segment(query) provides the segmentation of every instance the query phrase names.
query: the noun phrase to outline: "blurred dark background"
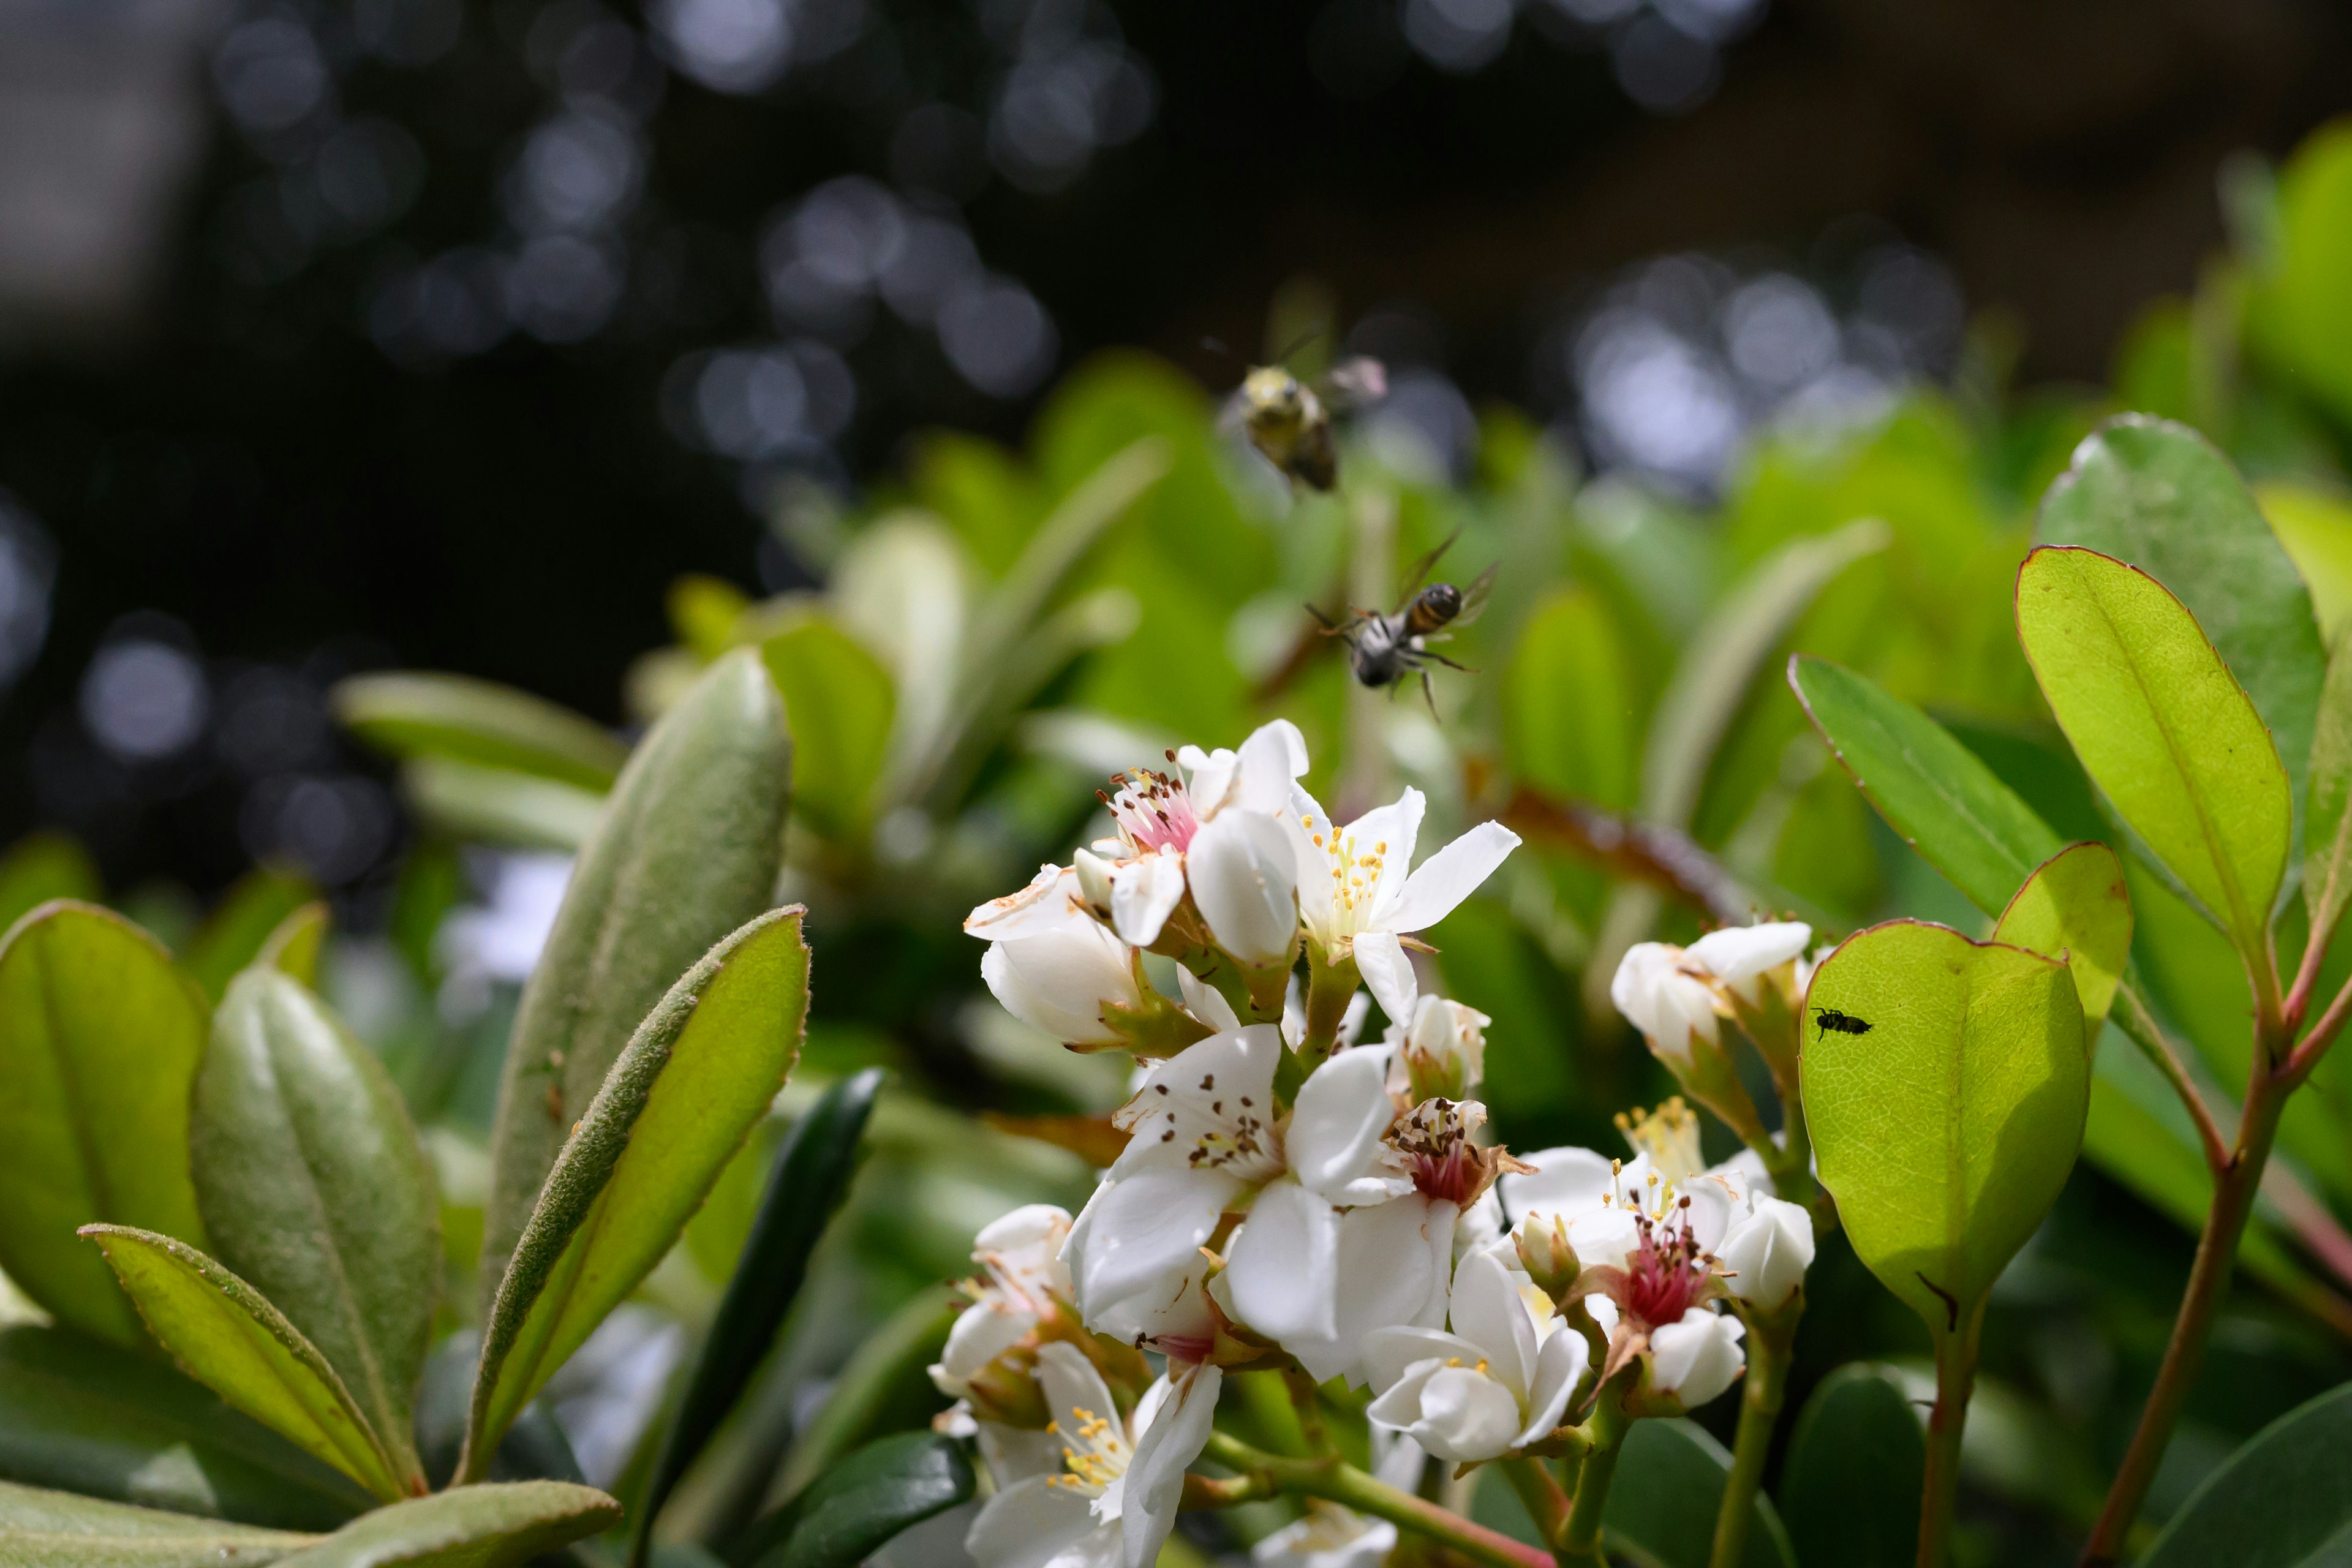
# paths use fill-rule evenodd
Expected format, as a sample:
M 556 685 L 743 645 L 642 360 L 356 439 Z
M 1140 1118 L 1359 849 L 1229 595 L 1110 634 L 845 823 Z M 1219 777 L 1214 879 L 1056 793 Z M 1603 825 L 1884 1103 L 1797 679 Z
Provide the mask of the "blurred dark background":
M 2188 289 L 2223 239 L 2230 183 L 2352 103 L 2352 13 L 2321 0 L 1339 0 L 1288 5 L 980 0 L 4 0 L 0 13 L 0 831 L 55 822 L 86 837 L 118 886 L 160 877 L 209 891 L 255 857 L 292 856 L 330 886 L 364 887 L 402 832 L 381 777 L 333 737 L 320 693 L 342 671 L 395 661 L 511 680 L 617 722 L 623 668 L 665 635 L 664 587 L 689 569 L 776 591 L 807 571 L 763 518 L 884 484 L 913 432 L 946 423 L 1013 440 L 1056 374 L 1107 345 L 1147 346 L 1218 386 L 1236 381 L 1278 289 L 1311 279 L 1400 376 L 1403 411 L 1465 445 L 1471 409 L 1504 398 L 1554 424 L 1593 468 L 1628 467 L 1702 495 L 1759 410 L 1951 374 L 1969 339 L 2024 382 L 2095 377 L 2149 299 Z

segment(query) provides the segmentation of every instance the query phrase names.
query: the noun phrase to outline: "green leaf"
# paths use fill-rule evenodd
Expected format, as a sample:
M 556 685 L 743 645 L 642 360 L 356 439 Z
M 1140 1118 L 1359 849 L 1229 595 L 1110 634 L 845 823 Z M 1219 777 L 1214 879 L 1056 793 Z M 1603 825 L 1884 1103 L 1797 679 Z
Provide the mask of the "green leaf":
M 2290 483 L 2270 482 L 2255 486 L 2256 498 L 2273 531 L 2308 588 L 2323 644 L 2333 647 L 2352 617 L 2352 505 L 2337 493 Z
M 688 573 L 675 578 L 665 596 L 665 607 L 675 636 L 698 658 L 706 662 L 717 659 L 736 644 L 738 626 L 751 605 L 748 596 L 732 584 L 708 574 Z
M 618 1523 L 623 1510 L 614 1499 L 594 1488 L 558 1481 L 534 1480 L 466 1486 L 396 1503 L 360 1517 L 327 1538 L 280 1560 L 289 1568 L 514 1568 Z
M 257 959 L 279 927 L 305 905 L 318 899 L 318 890 L 306 876 L 265 867 L 248 873 L 230 888 L 189 941 L 181 960 L 212 1001 L 217 1003 L 235 975 Z
M 514 847 L 576 851 L 592 837 L 602 816 L 605 796 L 572 784 L 436 756 L 422 756 L 404 763 L 401 776 L 404 795 L 420 816 L 453 837 Z
M 2231 938 L 2252 973 L 2267 973 L 2267 924 L 2285 868 L 2294 815 L 2288 780 L 2263 720 L 2182 604 L 2152 577 L 2104 555 L 2077 548 L 2042 548 L 2030 555 L 2020 572 L 2016 603 L 2020 637 L 2047 700 L 2092 779 L 2158 860 L 2195 896 Z
M 841 1368 L 821 1409 L 799 1428 L 772 1489 L 789 1498 L 857 1447 L 879 1434 L 909 1390 L 928 1390 L 927 1366 L 940 1358 L 957 1315 L 958 1298 L 944 1285 L 918 1290 L 864 1338 Z
M 404 1494 L 400 1475 L 341 1381 L 313 1345 L 253 1288 L 202 1252 L 169 1237 L 120 1226 L 89 1226 L 81 1233 L 96 1241 L 156 1338 L 191 1376 L 387 1501 Z
M 1604 1543 L 1614 1552 L 1623 1552 L 1662 1568 L 1706 1568 L 1730 1456 L 1716 1439 L 1691 1421 L 1654 1419 L 1636 1422 L 1625 1438 L 1603 1514 Z M 1796 1568 L 1797 1562 L 1780 1521 L 1769 1500 L 1759 1491 L 1740 1568 Z
M 637 1537 L 646 1539 L 670 1492 L 739 1399 L 772 1343 L 805 1277 L 808 1260 L 855 1174 L 858 1144 L 885 1075 L 870 1068 L 839 1081 L 796 1123 L 776 1154 L 767 1189 L 663 1446 L 649 1485 L 636 1506 Z
M 2352 639 L 2344 640 L 2330 661 L 2312 745 L 2308 779 L 2304 888 L 2311 931 L 2331 932 L 2352 894 L 2352 813 L 2347 810 L 2347 797 L 2352 797 Z
M 277 1563 L 319 1537 L 236 1524 L 0 1481 L 0 1568 L 214 1568 Z
M 493 1293 L 569 1131 L 596 1095 L 617 1055 L 670 985 L 713 945 L 771 904 L 781 867 L 791 777 L 791 745 L 780 696 L 754 651 L 742 650 L 722 658 L 655 725 L 622 773 L 604 815 L 579 858 L 543 953 L 523 994 L 506 1058 L 492 1140 L 492 1190 L 484 1220 L 482 1289 Z
M 299 908 L 282 921 L 263 943 L 254 962 L 282 972 L 308 988 L 317 989 L 321 949 L 331 924 L 331 910 L 324 901 L 315 900 Z
M 904 1530 L 971 1499 L 975 1489 L 975 1475 L 961 1444 L 929 1432 L 909 1432 L 885 1438 L 860 1448 L 821 1475 L 782 1509 L 757 1521 L 728 1554 L 736 1568 L 853 1568 Z
M 1915 1561 L 1926 1451 L 1920 1415 L 1909 1403 L 1902 1375 L 1893 1368 L 1855 1362 L 1835 1369 L 1817 1386 L 1796 1422 L 1782 1466 L 1779 1508 L 1799 1563 L 1806 1568 L 1903 1568 Z
M 2298 801 L 2326 660 L 2305 582 L 2235 468 L 2206 438 L 2184 425 L 2126 414 L 2107 421 L 2076 448 L 2070 471 L 2053 483 L 2041 504 L 2036 543 L 2082 546 L 2142 569 L 2182 600 L 2272 732 Z
M 1815 972 L 1807 1000 L 1811 1034 L 1800 1058 L 1803 1098 L 1822 1184 L 1832 1194 L 1857 1254 L 1876 1277 L 1927 1321 L 1935 1335 L 1969 1331 L 1994 1279 L 2040 1223 L 2074 1165 L 2086 1114 L 2090 1074 L 2081 1006 L 2065 964 L 2011 946 L 1977 943 L 1945 927 L 1898 920 L 1853 935 Z M 1863 1034 L 1829 1027 L 1828 1009 L 1868 1026 Z
M 1538 606 L 1529 618 L 1504 677 L 1505 747 L 1514 772 L 1521 780 L 1556 795 L 1580 796 L 1620 809 L 1633 805 L 1640 745 L 1634 695 L 1642 686 L 1607 603 L 1591 588 L 1560 591 Z
M 205 1237 L 187 1163 L 189 1100 L 206 1031 L 207 1003 L 153 939 L 112 911 L 59 901 L 27 915 L 0 943 L 0 1269 L 61 1322 L 136 1348 L 149 1343 L 135 1314 L 100 1258 L 75 1237 L 76 1228 L 93 1220 L 134 1225 L 203 1245 Z
M 375 1054 L 353 1037 L 320 999 L 286 973 L 258 964 L 234 981 L 215 1018 L 212 1040 L 197 1079 L 191 1140 L 197 1194 L 219 1261 L 262 1293 L 321 1353 L 351 1392 L 406 1479 L 423 1477 L 412 1443 L 415 1401 L 438 1296 L 441 1257 L 438 1201 L 426 1159 L 397 1090 Z
M 2345 1563 L 2352 1544 L 2352 1472 L 2343 1460 L 2352 1443 L 2352 1384 L 2340 1384 L 2272 1423 L 2242 1447 L 2193 1494 L 2140 1561 L 2143 1568 L 2207 1568 L 2214 1563 L 2244 1568 L 2330 1568 Z
M 761 916 L 718 945 L 677 981 L 637 1030 L 562 1150 L 498 1291 L 486 1325 L 461 1478 L 476 1475 L 525 1402 L 669 1249 L 728 1161 L 767 1111 L 795 1061 L 803 1033 L 808 991 L 808 954 L 796 906 Z
M 2130 954 L 2133 918 L 2123 868 L 2116 853 L 2102 843 L 2071 845 L 2038 868 L 2012 899 L 1996 924 L 1992 940 L 2067 962 L 2084 1013 L 2085 1040 L 2096 1041 Z
M 1818 731 L 1856 784 L 1893 828 L 1988 916 L 1998 916 L 2031 873 L 2062 848 L 2062 838 L 1969 749 L 1916 707 L 1894 697 L 1865 677 L 1824 659 L 1801 654 L 1790 658 L 1788 679 Z
M 97 868 L 81 843 L 66 834 L 46 831 L 30 834 L 13 844 L 0 858 L 0 931 L 11 926 L 38 905 L 56 900 L 68 900 L 95 904 L 104 900 L 104 888 Z
M 467 677 L 425 672 L 397 672 L 351 677 L 336 685 L 331 700 L 342 723 L 368 743 L 399 759 L 429 756 L 551 780 L 600 795 L 610 788 L 628 756 L 628 748 L 600 726 L 576 712 L 523 691 Z
M 895 690 L 888 671 L 864 646 L 828 620 L 810 618 L 762 642 L 761 655 L 781 692 L 793 744 L 795 803 L 820 834 L 837 840 L 855 838 L 866 825 L 887 747 L 895 708 Z
M 232 1409 L 209 1391 L 144 1357 L 64 1329 L 22 1325 L 0 1331 L 0 1479 L 126 1502 L 283 1529 L 328 1530 L 373 1505 L 367 1494 L 260 1425 Z

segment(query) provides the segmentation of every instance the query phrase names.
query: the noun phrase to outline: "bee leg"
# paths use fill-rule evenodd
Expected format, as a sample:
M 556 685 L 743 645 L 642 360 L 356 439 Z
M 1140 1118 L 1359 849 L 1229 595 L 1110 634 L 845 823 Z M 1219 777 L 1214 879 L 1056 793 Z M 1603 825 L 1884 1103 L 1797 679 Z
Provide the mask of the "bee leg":
M 1434 702 L 1433 683 L 1425 667 L 1419 670 L 1420 682 L 1423 688 L 1425 700 L 1433 720 L 1443 723 Z
M 1421 651 L 1423 657 L 1452 669 L 1467 673 L 1475 673 L 1471 668 L 1440 654 L 1424 648 Z

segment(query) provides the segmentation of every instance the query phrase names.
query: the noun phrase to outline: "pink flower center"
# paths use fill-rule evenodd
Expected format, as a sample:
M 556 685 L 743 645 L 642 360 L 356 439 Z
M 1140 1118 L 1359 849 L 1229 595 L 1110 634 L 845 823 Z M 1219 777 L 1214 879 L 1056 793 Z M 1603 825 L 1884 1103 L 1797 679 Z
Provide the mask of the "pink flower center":
M 1200 826 L 1184 784 L 1178 778 L 1146 769 L 1135 769 L 1110 781 L 1119 786 L 1115 795 L 1097 794 L 1109 809 L 1122 835 L 1141 853 L 1168 847 L 1185 850 Z
M 1392 1138 L 1397 1148 L 1408 1157 L 1417 1190 L 1429 1198 L 1450 1202 L 1466 1209 L 1485 1182 L 1486 1172 L 1469 1137 L 1469 1129 L 1460 1103 L 1434 1097 L 1421 1103 L 1406 1115 Z
M 1636 1218 L 1642 1234 L 1639 1247 L 1629 1262 L 1624 1309 L 1645 1324 L 1655 1327 L 1680 1321 L 1706 1275 L 1705 1264 L 1689 1226 L 1686 1196 L 1677 1204 L 1675 1215 L 1664 1224 L 1654 1225 L 1644 1217 Z

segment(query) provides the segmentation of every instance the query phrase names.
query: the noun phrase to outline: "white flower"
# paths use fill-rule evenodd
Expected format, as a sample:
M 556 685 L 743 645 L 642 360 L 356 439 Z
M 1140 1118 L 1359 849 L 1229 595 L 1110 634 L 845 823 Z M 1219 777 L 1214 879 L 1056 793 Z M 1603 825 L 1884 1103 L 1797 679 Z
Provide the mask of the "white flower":
M 1483 822 L 1437 851 L 1408 875 L 1425 805 L 1421 792 L 1408 787 L 1395 804 L 1373 809 L 1341 829 L 1306 791 L 1293 787 L 1287 820 L 1297 856 L 1299 912 L 1309 936 L 1332 963 L 1352 954 L 1367 986 L 1392 1020 L 1411 1017 L 1413 991 L 1410 968 L 1397 937 L 1436 925 L 1495 871 L 1520 839 L 1499 823 Z
M 1430 1455 L 1465 1464 L 1498 1458 L 1540 1439 L 1557 1426 L 1590 1360 L 1585 1340 L 1559 1321 L 1548 1299 L 1519 1271 L 1508 1268 L 1490 1252 L 1474 1252 L 1460 1263 L 1452 1289 L 1450 1333 L 1416 1327 L 1377 1331 L 1367 1341 L 1379 1395 L 1367 1412 L 1374 1424 L 1408 1434 Z
M 1381 1568 L 1397 1544 L 1398 1533 L 1394 1525 L 1319 1500 L 1308 1500 L 1305 1517 L 1257 1542 L 1250 1555 L 1256 1568 Z
M 1643 1223 L 1655 1226 L 1681 1217 L 1702 1252 L 1710 1252 L 1727 1232 L 1736 1207 L 1743 1204 L 1747 1190 L 1735 1165 L 1696 1173 L 1663 1172 L 1647 1150 L 1630 1162 L 1613 1162 L 1588 1149 L 1566 1146 L 1519 1157 L 1535 1173 L 1505 1174 L 1498 1183 L 1504 1210 L 1521 1227 L 1559 1222 L 1581 1267 L 1623 1267 L 1639 1247 Z
M 1194 886 L 1196 902 L 1222 943 L 1230 933 L 1218 922 L 1222 914 L 1237 941 L 1259 937 L 1270 907 L 1286 911 L 1293 897 L 1295 861 L 1259 847 L 1275 837 L 1249 827 L 1252 816 L 1271 826 L 1308 763 L 1303 739 L 1289 721 L 1277 720 L 1253 732 L 1237 752 L 1184 747 L 1171 758 L 1191 774 L 1189 780 L 1138 769 L 1116 793 L 1104 797 L 1119 837 L 1096 842 L 1091 852 L 1107 870 L 1090 868 L 1088 877 L 1106 876 L 1111 921 L 1124 942 L 1142 948 L 1157 941 L 1166 920 L 1181 900 L 1187 884 L 1187 859 L 1207 837 L 1208 889 Z M 1251 963 L 1287 953 L 1293 923 L 1286 918 L 1279 949 Z
M 1018 933 L 992 942 L 982 962 L 982 978 L 1005 1010 L 1059 1040 L 1076 1045 L 1116 1045 L 1123 1037 L 1105 1018 L 1106 1006 L 1139 1007 L 1145 999 L 1129 950 L 1113 933 L 1066 899 L 1048 896 L 1001 922 Z
M 974 1521 L 964 1545 L 982 1568 L 1145 1568 L 1154 1561 L 1172 1525 L 1185 1470 L 1204 1447 L 1223 1376 L 1215 1367 L 1193 1366 L 1155 1382 L 1139 1401 L 1131 1421 L 1122 1423 L 1107 1384 L 1077 1348 L 1055 1341 L 1040 1348 L 1038 1376 L 1061 1447 L 1058 1467 L 1049 1472 L 997 1473 L 998 1490 Z M 1011 1469 L 1034 1460 L 1033 1449 L 1003 1460 Z
M 1684 952 L 1687 965 L 1712 976 L 1744 1003 L 1754 1006 L 1760 999 L 1761 978 L 1771 971 L 1800 959 L 1812 937 L 1811 928 L 1803 922 L 1788 921 L 1725 928 L 1703 936 Z
M 1651 1356 L 1650 1387 L 1656 1393 L 1677 1398 L 1685 1409 L 1696 1409 L 1723 1394 L 1739 1375 L 1745 1363 L 1739 1346 L 1745 1327 L 1737 1317 L 1715 1310 L 1711 1305 L 1688 1308 L 1679 1321 L 1654 1327 L 1648 1333 Z
M 1484 1028 L 1493 1021 L 1486 1016 L 1462 1004 L 1433 995 L 1423 995 L 1412 1004 L 1409 1023 L 1392 1022 L 1385 1032 L 1384 1042 L 1393 1047 L 1389 1085 L 1392 1092 L 1404 1094 L 1412 1103 L 1437 1096 L 1462 1100 L 1475 1095 L 1482 1083 L 1485 1048 Z
M 928 1369 L 934 1385 L 952 1398 L 964 1399 L 972 1394 L 971 1381 L 1025 1338 L 1058 1299 L 1066 1301 L 1072 1294 L 1069 1276 L 1059 1257 L 1072 1223 L 1066 1211 L 1051 1205 L 1033 1205 L 1015 1209 L 982 1229 L 974 1239 L 973 1261 L 981 1267 L 984 1281 L 971 1304 L 957 1317 L 939 1363 Z
M 1187 856 L 1187 874 L 1195 903 L 1218 946 L 1244 963 L 1263 966 L 1294 957 L 1298 927 L 1297 861 L 1283 828 L 1275 817 L 1244 809 L 1223 813 L 1194 834 Z
M 1633 944 L 1623 956 L 1611 984 L 1611 998 L 1620 1012 L 1644 1036 L 1653 1050 L 1671 1064 L 1687 1069 L 1694 1060 L 1696 1038 L 1714 1047 L 1720 1039 L 1716 994 L 1706 981 L 1689 973 L 1684 964 L 1685 951 L 1671 944 L 1649 942 Z
M 1766 1310 L 1784 1304 L 1801 1285 L 1816 1252 L 1812 1217 L 1805 1207 L 1759 1193 L 1750 1195 L 1748 1212 L 1736 1218 L 1716 1249 L 1718 1262 L 1730 1273 L 1726 1284 L 1733 1295 Z

